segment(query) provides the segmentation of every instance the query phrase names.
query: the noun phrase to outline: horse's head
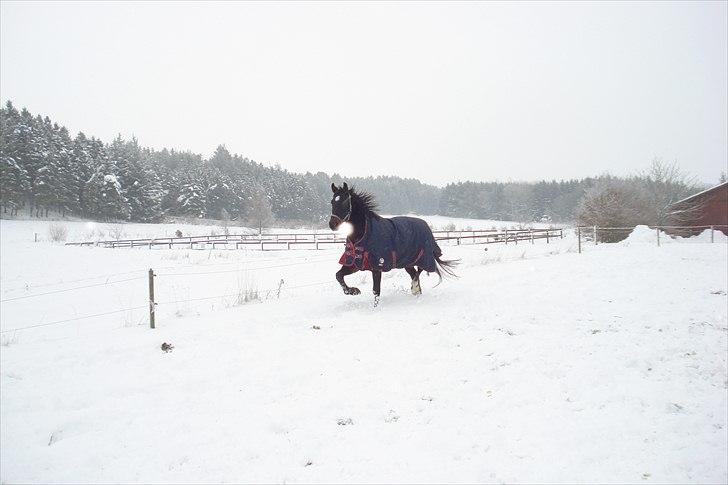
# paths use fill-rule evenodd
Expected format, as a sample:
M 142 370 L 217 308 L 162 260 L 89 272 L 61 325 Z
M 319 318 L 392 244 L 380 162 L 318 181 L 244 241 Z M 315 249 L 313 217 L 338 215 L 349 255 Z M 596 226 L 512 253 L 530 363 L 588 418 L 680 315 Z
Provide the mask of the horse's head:
M 342 223 L 351 219 L 352 211 L 352 193 L 346 182 L 340 187 L 338 187 L 332 182 L 331 187 L 333 194 L 331 202 L 332 207 L 331 216 L 329 222 L 329 226 L 331 230 L 336 231 Z

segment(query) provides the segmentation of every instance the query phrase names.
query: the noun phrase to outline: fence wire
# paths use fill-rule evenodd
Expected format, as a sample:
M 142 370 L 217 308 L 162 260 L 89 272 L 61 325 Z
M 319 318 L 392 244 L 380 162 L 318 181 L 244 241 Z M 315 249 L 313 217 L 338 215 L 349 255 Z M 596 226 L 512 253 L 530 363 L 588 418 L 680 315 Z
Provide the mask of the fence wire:
M 4 330 L 0 331 L 1 334 L 33 328 L 42 327 L 63 323 L 102 316 L 136 310 L 140 309 L 149 308 L 149 305 L 142 305 L 140 306 L 127 308 L 89 315 L 82 316 L 66 319 L 43 323 L 36 324 L 28 326 Z
M 135 277 L 133 278 L 129 278 L 112 282 L 106 282 L 76 287 L 57 290 L 50 291 L 41 293 L 37 293 L 29 295 L 18 296 L 0 300 L 0 303 L 25 299 L 43 296 L 53 294 L 61 293 L 83 289 L 94 287 L 105 286 L 109 286 L 120 283 L 137 280 L 143 279 L 146 277 Z

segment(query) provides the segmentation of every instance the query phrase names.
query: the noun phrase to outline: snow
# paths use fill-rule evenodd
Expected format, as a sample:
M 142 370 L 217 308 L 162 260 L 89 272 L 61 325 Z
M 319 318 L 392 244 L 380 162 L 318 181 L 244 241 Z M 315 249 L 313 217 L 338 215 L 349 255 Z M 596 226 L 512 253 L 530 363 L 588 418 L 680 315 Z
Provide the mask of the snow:
M 724 483 L 728 480 L 727 315 L 728 245 L 697 236 L 700 243 L 656 246 L 654 230 L 642 239 L 638 230 L 630 244 L 584 244 L 578 255 L 572 230 L 561 240 L 531 244 L 443 246 L 445 258 L 461 258 L 458 280 L 423 276 L 423 296 L 411 296 L 408 277 L 402 270 L 384 274 L 380 306 L 373 308 L 370 276 L 357 274 L 346 280 L 362 289 L 360 297 L 344 296 L 333 278 L 341 248 L 313 251 L 103 249 L 33 241 L 33 233 L 47 234 L 47 222 L 1 220 L 0 225 L 1 299 L 96 284 L 102 285 L 1 303 L 0 330 L 140 305 L 142 309 L 2 334 L 0 355 L 0 480 L 4 483 L 233 482 L 460 483 L 485 482 Z M 146 270 L 153 266 L 158 303 L 258 291 L 262 301 L 238 305 L 233 297 L 162 304 L 157 309 L 157 330 L 147 328 Z M 206 226 L 129 224 L 124 233 L 159 237 Z M 88 232 L 84 222 L 67 223 L 73 238 Z M 163 341 L 175 345 L 169 354 L 160 349 Z M 275 291 L 283 278 L 280 298 Z
M 646 243 L 657 244 L 657 230 L 644 225 L 637 225 L 625 240 L 621 242 L 624 245 Z M 660 244 L 679 243 L 707 243 L 711 242 L 711 229 L 705 229 L 700 234 L 689 237 L 671 236 L 661 230 L 659 232 Z M 722 232 L 718 230 L 712 230 L 713 241 L 717 243 L 724 243 L 728 242 L 728 237 Z
M 627 238 L 622 241 L 622 244 L 627 245 L 638 243 L 651 243 L 656 244 L 657 238 L 657 232 L 658 230 L 650 228 L 645 225 L 637 225 L 632 231 Z M 660 244 L 672 242 L 671 238 L 663 231 L 659 230 Z

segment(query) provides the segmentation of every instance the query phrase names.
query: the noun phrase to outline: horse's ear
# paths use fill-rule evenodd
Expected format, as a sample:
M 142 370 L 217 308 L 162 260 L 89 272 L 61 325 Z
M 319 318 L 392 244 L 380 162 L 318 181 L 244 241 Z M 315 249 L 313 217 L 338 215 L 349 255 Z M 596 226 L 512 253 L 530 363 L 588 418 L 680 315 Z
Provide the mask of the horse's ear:
M 337 189 L 335 184 L 332 181 L 331 186 L 331 188 L 333 193 L 336 193 Z
M 349 190 L 348 186 L 346 182 L 344 182 L 343 187 L 342 187 L 345 192 L 348 192 Z

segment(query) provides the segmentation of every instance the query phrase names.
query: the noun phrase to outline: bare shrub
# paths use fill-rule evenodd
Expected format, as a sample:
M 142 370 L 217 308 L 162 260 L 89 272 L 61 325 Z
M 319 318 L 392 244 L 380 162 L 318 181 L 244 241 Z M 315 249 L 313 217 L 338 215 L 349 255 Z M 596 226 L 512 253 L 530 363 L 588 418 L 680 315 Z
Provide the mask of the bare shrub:
M 107 230 L 109 235 L 111 239 L 119 240 L 126 236 L 123 225 L 107 225 Z
M 50 224 L 48 229 L 48 233 L 51 240 L 55 242 L 61 242 L 66 241 L 68 234 L 68 229 L 65 225 L 59 224 Z
M 183 237 L 183 235 L 182 231 L 178 229 L 178 230 L 175 231 L 175 235 L 178 239 L 179 238 Z
M 680 170 L 675 162 L 667 163 L 657 158 L 652 161 L 650 168 L 639 176 L 639 184 L 642 188 L 645 201 L 644 214 L 646 220 L 653 225 L 690 225 L 695 218 L 696 213 L 702 208 L 697 204 L 685 204 L 678 208 L 672 207 L 675 203 L 699 191 L 699 188 L 693 177 L 688 176 Z
M 447 224 L 442 228 L 446 231 L 455 231 L 456 229 L 456 225 L 452 222 L 451 222 Z
M 632 227 L 638 224 L 644 224 L 648 223 L 646 207 L 647 203 L 643 192 L 638 185 L 631 181 L 615 179 L 605 179 L 587 191 L 582 200 L 577 212 L 577 218 L 580 225 L 607 227 Z M 601 242 L 617 242 L 627 237 L 628 233 L 603 231 L 598 234 Z
M 262 228 L 274 221 L 274 217 L 268 197 L 262 189 L 258 189 L 251 197 L 247 210 L 247 218 L 254 227 L 258 228 L 259 234 L 262 234 Z
M 222 232 L 223 235 L 227 236 L 230 234 L 229 227 L 230 216 L 227 210 L 223 208 L 222 210 L 221 208 L 221 221 L 220 228 Z
M 10 335 L 3 335 L 0 340 L 0 345 L 4 347 L 8 347 L 17 343 L 18 341 L 18 336 L 16 332 L 14 332 Z
M 243 305 L 260 299 L 258 289 L 255 287 L 246 287 L 239 289 L 234 305 L 237 306 Z
M 250 278 L 247 271 L 237 277 L 237 292 L 235 296 L 235 299 L 232 304 L 234 306 L 238 306 L 261 300 L 257 284 L 252 277 Z
M 701 208 L 699 204 L 690 202 L 679 204 L 675 204 L 700 189 L 692 178 L 687 176 L 673 163 L 666 163 L 656 158 L 649 169 L 637 176 L 629 179 L 603 178 L 593 187 L 586 192 L 577 210 L 577 221 L 582 225 L 605 227 L 621 227 L 630 228 L 640 224 L 653 226 L 672 225 L 690 225 Z M 615 242 L 625 239 L 631 231 L 599 231 L 598 240 L 605 242 Z

